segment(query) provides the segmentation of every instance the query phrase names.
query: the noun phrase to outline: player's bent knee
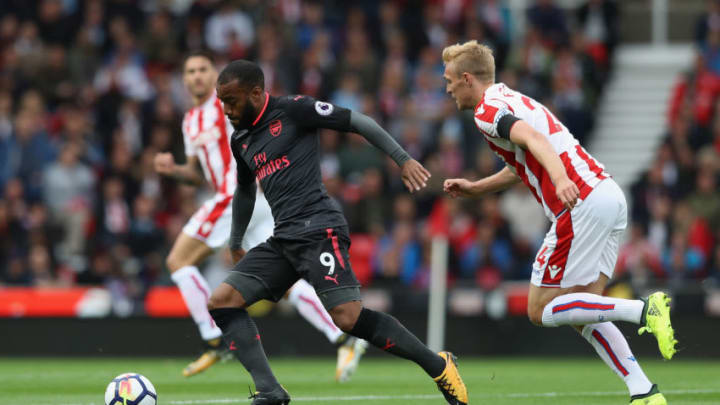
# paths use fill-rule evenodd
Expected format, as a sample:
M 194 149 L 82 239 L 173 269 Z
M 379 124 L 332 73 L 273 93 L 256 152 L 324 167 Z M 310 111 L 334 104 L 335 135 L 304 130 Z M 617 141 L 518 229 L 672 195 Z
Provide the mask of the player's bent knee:
M 537 326 L 542 326 L 542 311 L 538 311 L 534 310 L 528 312 L 528 317 L 531 323 L 532 323 Z
M 225 297 L 219 295 L 214 292 L 210 297 L 208 301 L 207 307 L 209 311 L 216 309 L 227 307 L 225 304 L 227 302 Z
M 208 301 L 208 310 L 223 308 L 245 308 L 246 304 L 242 294 L 231 286 L 224 283 L 214 290 Z
M 358 317 L 352 317 L 352 315 L 346 312 L 343 313 L 334 315 L 331 314 L 333 321 L 342 331 L 347 333 L 351 331 L 354 327 Z
M 165 261 L 165 263 L 170 273 L 173 273 L 183 267 L 183 265 L 179 259 L 171 252 L 167 257 Z
M 529 304 L 527 309 L 528 315 L 530 322 L 537 326 L 542 326 L 542 320 L 544 307 L 542 306 Z
M 359 316 L 362 309 L 361 303 L 357 301 L 350 302 L 339 305 L 333 308 L 328 311 L 332 318 L 336 326 L 346 333 L 352 331 Z

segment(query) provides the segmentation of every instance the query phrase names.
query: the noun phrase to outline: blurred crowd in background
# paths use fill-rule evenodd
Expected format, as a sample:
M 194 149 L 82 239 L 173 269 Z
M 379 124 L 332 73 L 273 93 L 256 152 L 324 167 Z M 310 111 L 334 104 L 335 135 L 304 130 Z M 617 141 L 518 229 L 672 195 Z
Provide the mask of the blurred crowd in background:
M 473 38 L 495 49 L 498 80 L 533 97 L 550 107 L 581 142 L 587 142 L 593 126 L 594 111 L 612 69 L 613 52 L 618 40 L 618 8 L 612 0 L 589 0 L 576 9 L 561 9 L 551 0 L 531 1 L 520 36 L 505 0 L 389 1 L 233 0 L 38 0 L 3 0 L 0 5 L 0 283 L 5 285 L 64 286 L 103 284 L 119 295 L 140 298 L 150 285 L 169 282 L 163 259 L 188 218 L 208 194 L 156 175 L 151 161 L 157 152 L 172 151 L 177 161 L 184 161 L 180 121 L 191 100 L 183 88 L 181 65 L 185 52 L 211 49 L 219 67 L 236 58 L 257 60 L 265 72 L 266 88 L 274 95 L 304 93 L 372 116 L 434 174 L 426 191 L 411 196 L 403 188 L 396 165 L 356 135 L 320 130 L 323 176 L 328 192 L 342 203 L 353 234 L 353 266 L 364 285 L 427 288 L 431 231 L 434 226 L 446 227 L 450 238 L 450 283 L 490 289 L 507 280 L 528 280 L 534 256 L 549 225 L 535 199 L 520 185 L 500 195 L 469 201 L 451 200 L 442 196 L 442 180 L 449 177 L 482 178 L 503 168 L 474 126 L 471 112 L 459 112 L 443 87 L 441 52 L 444 46 Z M 669 134 L 649 172 L 633 187 L 631 236 L 620 257 L 619 272 L 643 282 L 659 279 L 697 279 L 719 271 L 720 249 L 714 241 L 720 224 L 720 199 L 715 182 L 720 148 L 720 75 L 720 14 L 714 9 L 699 25 L 697 68 L 678 83 L 669 118 Z M 230 267 L 226 254 L 216 266 Z
M 629 241 L 621 250 L 617 271 L 636 283 L 643 283 L 653 279 L 665 279 L 671 285 L 680 285 L 687 279 L 706 280 L 715 285 L 720 281 L 720 193 L 717 176 L 720 172 L 720 69 L 720 0 L 707 1 L 707 11 L 697 19 L 695 28 L 696 56 L 689 71 L 679 77 L 673 88 L 668 107 L 667 132 L 649 168 L 632 186 L 631 193 L 633 223 L 629 231 Z

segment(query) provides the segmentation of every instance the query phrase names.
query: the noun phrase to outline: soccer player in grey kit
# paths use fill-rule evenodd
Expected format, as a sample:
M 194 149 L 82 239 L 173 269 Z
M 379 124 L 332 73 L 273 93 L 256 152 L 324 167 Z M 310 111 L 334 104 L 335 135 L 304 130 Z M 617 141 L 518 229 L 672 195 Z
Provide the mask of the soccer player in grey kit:
M 264 89 L 264 74 L 256 63 L 238 59 L 227 65 L 218 78 L 217 91 L 226 115 L 235 128 L 231 141 L 232 152 L 237 163 L 238 183 L 233 200 L 233 223 L 230 241 L 230 250 L 238 250 L 254 206 L 257 179 L 264 191 L 276 223 L 273 236 L 248 252 L 211 296 L 208 307 L 230 349 L 250 373 L 256 386 L 253 405 L 282 405 L 290 403 L 290 396 L 273 375 L 264 352 L 256 326 L 244 308 L 262 299 L 279 300 L 293 283 L 302 277 L 312 284 L 336 325 L 346 333 L 366 340 L 380 349 L 415 362 L 433 379 L 449 404 L 468 404 L 467 391 L 458 372 L 453 355 L 448 352 L 434 353 L 392 316 L 362 307 L 358 282 L 351 268 L 348 253 L 350 242 L 347 223 L 338 205 L 328 195 L 322 183 L 319 165 L 318 127 L 358 133 L 391 157 L 401 168 L 403 182 L 411 192 L 424 188 L 430 175 L 422 165 L 413 159 L 372 119 L 362 114 L 305 96 L 271 97 Z

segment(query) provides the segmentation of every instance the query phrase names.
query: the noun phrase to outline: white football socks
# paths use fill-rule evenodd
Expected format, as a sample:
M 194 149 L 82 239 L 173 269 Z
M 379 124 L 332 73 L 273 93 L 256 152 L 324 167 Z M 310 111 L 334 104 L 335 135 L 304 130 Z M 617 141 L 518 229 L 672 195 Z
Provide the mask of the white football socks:
M 586 325 L 582 330 L 582 336 L 593 346 L 600 357 L 626 384 L 631 396 L 645 394 L 649 392 L 652 387 L 652 383 L 647 378 L 631 351 L 625 338 L 619 329 L 611 322 L 605 322 Z
M 563 325 L 584 325 L 608 321 L 624 321 L 639 324 L 641 319 L 644 306 L 644 302 L 640 300 L 633 300 L 614 298 L 587 293 L 571 293 L 557 297 L 545 306 L 542 317 L 542 325 L 548 327 L 555 327 Z
M 331 317 L 327 312 L 312 286 L 303 279 L 301 279 L 291 287 L 288 297 L 288 301 L 295 307 L 302 317 L 303 317 L 317 329 L 326 335 L 332 344 L 336 343 L 339 338 L 343 333 L 333 322 Z
M 207 341 L 218 338 L 222 336 L 222 332 L 217 326 L 208 311 L 207 306 L 211 291 L 205 279 L 196 266 L 184 266 L 170 275 L 172 279 L 178 287 L 188 309 L 200 332 L 202 339 Z

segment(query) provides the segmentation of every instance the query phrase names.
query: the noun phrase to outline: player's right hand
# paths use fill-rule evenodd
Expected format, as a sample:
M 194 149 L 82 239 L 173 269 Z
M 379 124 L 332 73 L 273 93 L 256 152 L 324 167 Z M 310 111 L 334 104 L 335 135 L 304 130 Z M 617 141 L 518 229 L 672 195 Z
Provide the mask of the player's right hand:
M 470 197 L 474 195 L 473 190 L 473 183 L 466 179 L 460 179 L 446 179 L 443 185 L 444 191 L 449 194 L 452 198 L 463 197 Z
M 568 210 L 572 210 L 577 203 L 580 195 L 579 190 L 575 183 L 570 180 L 566 175 L 564 178 L 557 182 L 556 186 L 556 195 L 558 199 L 562 202 L 564 207 Z
M 403 182 L 410 192 L 418 191 L 426 187 L 427 181 L 432 175 L 418 162 L 414 159 L 410 159 L 404 163 L 401 169 L 401 176 Z
M 174 173 L 175 165 L 174 159 L 171 153 L 164 152 L 156 154 L 153 161 L 155 170 L 161 174 L 167 175 L 171 175 Z

